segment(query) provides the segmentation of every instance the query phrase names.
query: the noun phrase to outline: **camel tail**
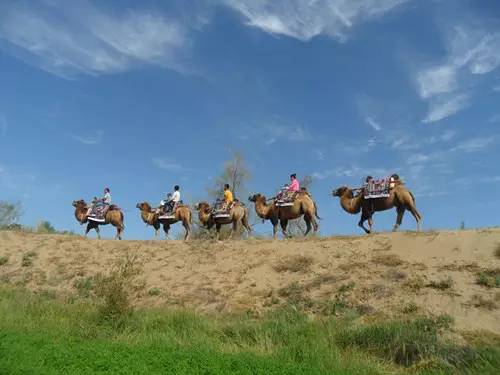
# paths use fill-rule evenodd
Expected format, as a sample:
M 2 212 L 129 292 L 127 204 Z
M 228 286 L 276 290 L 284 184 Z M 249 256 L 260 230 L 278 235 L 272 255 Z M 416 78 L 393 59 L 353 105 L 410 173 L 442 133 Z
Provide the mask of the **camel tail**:
M 316 202 L 314 202 L 315 213 L 315 217 L 319 220 L 323 220 L 322 219 L 318 214 L 318 211 Z

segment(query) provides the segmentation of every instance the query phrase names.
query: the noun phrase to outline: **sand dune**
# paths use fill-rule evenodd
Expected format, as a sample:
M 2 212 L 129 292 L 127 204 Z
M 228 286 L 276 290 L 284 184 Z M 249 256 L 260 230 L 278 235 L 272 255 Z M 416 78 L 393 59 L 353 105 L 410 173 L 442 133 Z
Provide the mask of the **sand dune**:
M 337 313 L 336 307 L 346 307 L 358 310 L 368 319 L 372 316 L 391 316 L 415 312 L 452 315 L 459 330 L 486 330 L 500 334 L 500 288 L 495 286 L 495 277 L 500 280 L 500 244 L 500 229 L 418 233 L 383 233 L 360 237 L 340 237 L 275 241 L 255 239 L 217 243 L 209 241 L 132 241 L 86 240 L 77 236 L 49 235 L 4 231 L 0 232 L 0 255 L 4 260 L 0 266 L 0 277 L 5 282 L 23 285 L 35 290 L 54 290 L 60 292 L 75 293 L 75 281 L 93 277 L 100 273 L 106 273 L 127 254 L 139 254 L 142 271 L 138 278 L 141 282 L 136 303 L 144 306 L 171 305 L 192 307 L 205 311 L 233 311 L 248 310 L 258 313 L 286 303 L 293 303 L 312 314 Z M 480 285 L 477 281 L 480 274 L 491 285 Z

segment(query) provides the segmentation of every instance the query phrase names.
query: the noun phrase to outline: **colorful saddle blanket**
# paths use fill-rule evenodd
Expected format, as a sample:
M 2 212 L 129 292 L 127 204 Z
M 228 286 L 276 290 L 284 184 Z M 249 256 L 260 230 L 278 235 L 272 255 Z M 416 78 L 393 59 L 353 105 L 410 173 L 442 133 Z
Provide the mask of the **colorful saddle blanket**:
M 281 191 L 277 196 L 275 202 L 276 206 L 280 207 L 284 207 L 293 206 L 297 193 L 292 191 Z
M 96 221 L 97 222 L 104 222 L 105 220 L 105 216 L 110 207 L 109 205 L 103 204 L 97 204 L 92 207 L 90 214 L 88 216 L 88 220 Z
M 391 178 L 384 178 L 377 180 L 373 179 L 369 181 L 364 185 L 363 190 L 364 198 L 367 199 L 384 198 L 390 196 Z

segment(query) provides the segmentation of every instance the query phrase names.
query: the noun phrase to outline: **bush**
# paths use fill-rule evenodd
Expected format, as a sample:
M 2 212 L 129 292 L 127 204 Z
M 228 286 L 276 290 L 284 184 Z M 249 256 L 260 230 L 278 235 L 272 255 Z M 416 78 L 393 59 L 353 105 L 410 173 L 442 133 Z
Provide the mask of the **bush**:
M 48 234 L 52 234 L 56 233 L 56 229 L 47 221 L 41 220 L 37 223 L 36 230 L 37 233 Z
M 20 202 L 15 203 L 11 203 L 3 201 L 0 201 L 0 229 L 7 228 L 12 225 L 16 224 L 22 214 L 22 210 Z
M 456 366 L 469 361 L 475 357 L 475 353 L 470 348 L 458 346 L 443 342 L 439 337 L 439 331 L 449 327 L 449 319 L 418 318 L 413 320 L 374 324 L 369 326 L 362 326 L 357 328 L 344 330 L 339 334 L 337 341 L 341 346 L 354 348 L 358 347 L 382 358 L 404 366 L 410 366 L 423 360 L 430 360 L 436 358 L 447 365 Z
M 0 266 L 4 265 L 8 263 L 9 257 L 7 256 L 1 256 L 0 259 Z
M 137 289 L 134 282 L 137 275 L 141 272 L 139 265 L 138 256 L 127 253 L 125 259 L 115 267 L 109 275 L 105 277 L 101 276 L 96 277 L 95 285 L 94 289 L 97 297 L 101 298 L 102 303 L 99 309 L 99 315 L 102 319 L 111 323 L 117 328 L 122 327 L 133 311 L 131 300 L 133 291 Z

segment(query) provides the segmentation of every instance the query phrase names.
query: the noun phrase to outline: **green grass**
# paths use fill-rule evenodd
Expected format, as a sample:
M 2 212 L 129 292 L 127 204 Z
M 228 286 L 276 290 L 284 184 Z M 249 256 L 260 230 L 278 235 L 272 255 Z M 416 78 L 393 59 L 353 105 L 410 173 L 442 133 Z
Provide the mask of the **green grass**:
M 477 284 L 488 288 L 499 288 L 500 286 L 500 269 L 492 269 L 490 270 L 486 270 L 482 272 L 481 272 L 477 275 L 476 282 Z
M 500 349 L 493 347 L 471 347 L 458 345 L 441 338 L 441 333 L 447 331 L 450 324 L 449 318 L 432 319 L 424 317 L 408 320 L 362 324 L 343 318 L 330 317 L 313 319 L 292 308 L 276 311 L 257 319 L 253 314 L 223 315 L 202 315 L 189 311 L 176 311 L 161 309 L 134 310 L 127 315 L 123 324 L 117 326 L 101 318 L 101 304 L 92 298 L 58 297 L 36 294 L 6 286 L 0 287 L 0 374 L 282 374 L 401 374 L 406 373 L 429 374 L 495 374 L 500 364 Z

